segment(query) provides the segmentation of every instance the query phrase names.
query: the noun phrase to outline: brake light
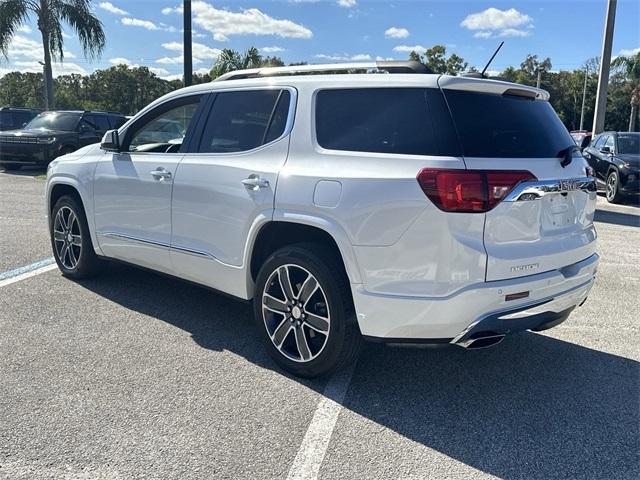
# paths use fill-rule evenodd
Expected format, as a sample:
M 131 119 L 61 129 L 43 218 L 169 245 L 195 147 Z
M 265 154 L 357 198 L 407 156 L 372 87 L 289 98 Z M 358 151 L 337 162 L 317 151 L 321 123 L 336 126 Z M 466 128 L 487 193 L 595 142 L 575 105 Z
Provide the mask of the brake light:
M 422 169 L 417 176 L 418 182 L 423 191 L 432 202 L 443 211 L 453 212 L 479 213 L 488 211 L 495 207 L 516 185 L 523 181 L 536 180 L 535 176 L 527 171 L 502 171 L 468 170 Z

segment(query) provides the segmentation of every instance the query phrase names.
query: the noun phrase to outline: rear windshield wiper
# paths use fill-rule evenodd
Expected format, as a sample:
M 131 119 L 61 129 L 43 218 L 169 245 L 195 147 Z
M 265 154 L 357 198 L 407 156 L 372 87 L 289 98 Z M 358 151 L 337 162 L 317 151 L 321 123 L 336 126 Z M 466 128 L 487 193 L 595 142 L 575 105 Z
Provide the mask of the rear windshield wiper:
M 564 168 L 569 165 L 572 161 L 573 157 L 573 152 L 578 149 L 577 145 L 573 145 L 566 148 L 557 153 L 557 157 L 561 158 L 560 165 Z

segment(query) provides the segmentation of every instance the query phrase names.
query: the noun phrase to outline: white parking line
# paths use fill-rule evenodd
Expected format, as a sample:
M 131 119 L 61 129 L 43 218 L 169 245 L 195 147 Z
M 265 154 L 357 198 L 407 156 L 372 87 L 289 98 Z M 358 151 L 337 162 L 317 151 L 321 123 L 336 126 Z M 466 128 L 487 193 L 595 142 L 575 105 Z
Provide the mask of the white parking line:
M 51 257 L 44 260 L 12 270 L 6 272 L 0 273 L 0 287 L 15 283 L 28 278 L 53 270 L 57 268 L 57 265 L 52 257 Z
M 316 479 L 324 458 L 346 394 L 352 377 L 354 367 L 352 366 L 331 377 L 323 392 L 323 398 L 319 403 L 287 477 L 288 480 L 309 480 Z

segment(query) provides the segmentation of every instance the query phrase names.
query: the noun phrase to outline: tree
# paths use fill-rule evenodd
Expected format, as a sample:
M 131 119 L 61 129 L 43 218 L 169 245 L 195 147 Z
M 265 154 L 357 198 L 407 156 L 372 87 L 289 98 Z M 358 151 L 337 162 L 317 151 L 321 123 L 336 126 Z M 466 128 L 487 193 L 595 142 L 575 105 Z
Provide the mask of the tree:
M 236 70 L 255 68 L 262 66 L 262 59 L 257 48 L 252 47 L 243 53 L 241 53 L 231 49 L 223 49 L 213 67 L 211 73 L 211 78 L 214 79 L 226 73 Z
M 466 70 L 468 66 L 468 63 L 464 61 L 464 59 L 454 53 L 447 58 L 446 53 L 446 47 L 442 45 L 436 45 L 431 48 L 427 49 L 423 55 L 420 54 L 414 51 L 410 52 L 409 59 L 423 63 L 435 73 L 454 75 Z
M 631 88 L 630 103 L 631 110 L 629 118 L 628 129 L 630 132 L 635 130 L 635 125 L 638 114 L 638 107 L 640 104 L 640 52 L 639 52 L 632 56 L 619 56 L 612 62 L 612 66 L 621 68 L 624 75 L 630 84 Z
M 44 74 L 46 89 L 46 108 L 51 110 L 54 106 L 54 94 L 52 68 L 52 59 L 64 60 L 62 26 L 61 21 L 67 23 L 76 33 L 82 47 L 85 58 L 92 59 L 100 55 L 105 45 L 105 35 L 101 23 L 92 11 L 91 0 L 1 0 L 0 5 L 0 51 L 7 59 L 8 49 L 12 39 L 18 28 L 24 24 L 30 15 L 34 15 L 42 38 L 44 58 Z

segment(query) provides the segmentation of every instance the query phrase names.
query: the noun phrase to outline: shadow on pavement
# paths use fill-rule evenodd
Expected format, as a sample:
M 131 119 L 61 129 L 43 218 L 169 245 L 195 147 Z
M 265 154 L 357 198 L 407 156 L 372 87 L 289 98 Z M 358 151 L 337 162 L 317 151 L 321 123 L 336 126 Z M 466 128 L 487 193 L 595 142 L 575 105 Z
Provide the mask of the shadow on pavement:
M 631 214 L 611 211 L 609 210 L 599 210 L 599 209 L 595 211 L 594 221 L 597 222 L 613 224 L 624 226 L 633 226 L 640 227 L 640 215 Z
M 0 173 L 13 176 L 17 176 L 32 177 L 34 178 L 39 176 L 46 175 L 47 172 L 46 167 L 38 167 L 26 166 L 16 170 L 10 170 L 12 171 L 5 170 L 0 166 Z
M 638 362 L 537 334 L 527 333 L 506 339 L 499 347 L 481 351 L 465 351 L 457 348 L 425 349 L 388 348 L 377 345 L 367 345 L 361 356 L 344 407 L 425 446 L 489 474 L 505 479 L 594 478 L 638 478 L 640 443 L 638 439 L 640 370 Z M 99 279 L 80 282 L 83 286 L 127 308 L 169 323 L 188 332 L 200 346 L 213 350 L 229 350 L 264 368 L 275 369 L 259 341 L 250 306 L 192 285 L 126 266 L 115 264 Z M 304 385 L 321 392 L 325 381 L 295 379 Z M 359 443 L 365 455 L 384 454 Z

